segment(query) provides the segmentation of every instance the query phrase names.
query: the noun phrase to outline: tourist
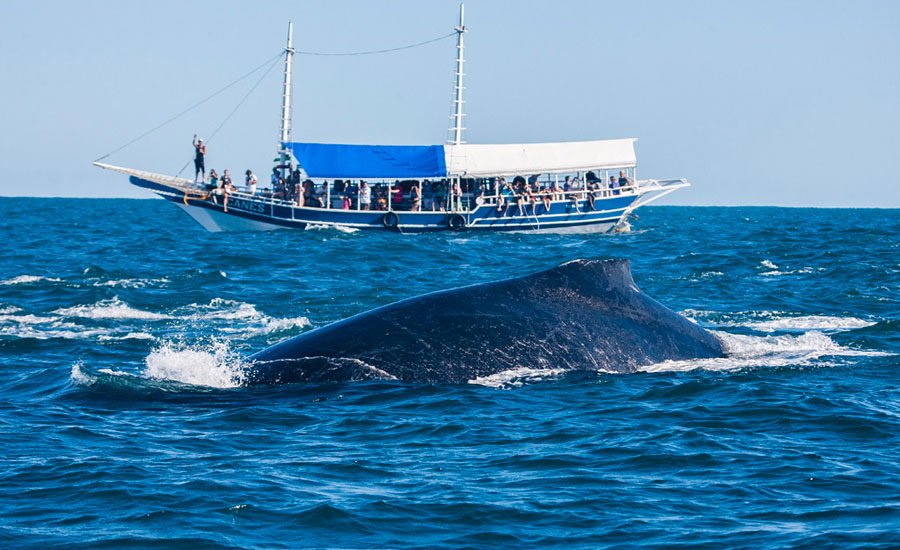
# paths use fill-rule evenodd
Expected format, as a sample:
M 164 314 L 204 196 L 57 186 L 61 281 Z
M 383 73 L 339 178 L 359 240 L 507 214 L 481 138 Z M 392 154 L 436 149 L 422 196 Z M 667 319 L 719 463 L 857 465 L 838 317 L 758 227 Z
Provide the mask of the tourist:
M 206 146 L 204 143 L 202 138 L 198 139 L 196 134 L 194 134 L 192 143 L 195 149 L 195 156 L 194 160 L 195 168 L 195 182 L 200 181 L 206 180 L 205 163 Z M 198 176 L 202 173 L 202 180 L 198 180 Z
M 416 212 L 420 210 L 421 206 L 421 190 L 419 186 L 419 181 L 414 181 L 410 191 L 411 204 L 410 211 Z
M 273 167 L 271 176 L 270 177 L 270 184 L 273 189 L 277 191 L 279 188 L 281 177 L 277 167 Z M 282 190 L 282 194 L 285 192 Z
M 246 193 L 252 196 L 256 194 L 258 180 L 257 178 L 250 169 L 247 169 L 245 173 L 245 187 Z
M 358 200 L 359 206 L 361 210 L 370 210 L 371 202 L 371 189 L 366 181 L 361 181 L 358 193 Z
M 435 205 L 435 211 L 445 211 L 447 194 L 447 185 L 446 180 L 439 180 L 433 184 L 433 188 Z
M 230 174 L 228 169 L 225 169 L 223 173 L 222 177 L 220 181 L 220 188 L 224 197 L 223 200 L 224 212 L 228 212 L 227 205 L 229 197 L 234 188 Z
M 451 189 L 451 211 L 462 211 L 462 190 L 459 178 L 457 178 L 453 183 Z
M 387 211 L 387 196 L 384 184 L 380 184 L 376 191 L 376 205 L 375 209 L 381 211 Z
M 632 185 L 632 181 L 631 178 L 627 177 L 625 172 L 623 169 L 619 174 L 618 183 L 619 187 L 627 187 Z
M 215 169 L 211 169 L 209 175 L 209 180 L 206 186 L 207 191 L 212 191 L 218 188 L 219 184 L 219 177 Z
M 423 209 L 427 211 L 435 211 L 434 197 L 432 185 L 431 181 L 426 179 L 423 183 L 422 188 Z
M 524 208 L 525 198 L 524 194 L 526 189 L 523 181 L 517 185 L 516 190 L 516 203 L 518 210 L 518 215 L 523 217 L 524 213 Z
M 550 211 L 551 203 L 551 194 L 545 190 L 541 195 L 541 197 L 544 209 L 544 213 L 548 213 Z
M 404 194 L 402 186 L 400 181 L 396 180 L 390 190 L 392 194 L 392 208 L 399 209 L 403 202 Z
M 551 185 L 550 189 L 552 196 L 552 200 L 562 200 L 562 190 L 559 185 L 558 180 L 559 179 L 555 179 Z

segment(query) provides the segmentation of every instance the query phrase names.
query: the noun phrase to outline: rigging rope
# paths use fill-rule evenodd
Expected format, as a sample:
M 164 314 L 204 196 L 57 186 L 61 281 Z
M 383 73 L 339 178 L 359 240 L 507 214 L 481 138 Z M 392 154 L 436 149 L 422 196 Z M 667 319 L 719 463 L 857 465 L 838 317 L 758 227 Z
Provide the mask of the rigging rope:
M 239 109 L 250 96 L 259 86 L 265 78 L 277 64 L 280 59 L 281 55 L 281 54 L 272 60 L 270 65 L 253 86 L 244 96 L 241 100 L 232 110 L 206 140 L 206 144 L 208 145 L 218 133 Z M 192 162 L 189 160 L 176 175 L 177 178 L 187 167 Z
M 414 48 L 442 40 L 457 35 L 456 31 L 449 34 L 413 44 L 393 48 L 376 50 L 349 52 L 324 52 L 304 51 L 298 50 L 294 52 L 299 55 L 320 56 L 353 56 L 370 55 L 387 53 Z
M 181 112 L 121 146 L 98 158 L 93 162 L 98 162 L 123 149 L 131 145 L 179 118 L 234 86 L 270 63 L 280 58 L 284 52 L 280 52 L 276 56 L 267 60 L 263 63 L 227 85 Z
M 286 53 L 282 51 L 275 56 L 267 60 L 242 76 L 172 117 L 166 120 L 133 139 L 94 160 L 94 162 L 98 162 L 137 142 L 190 112 L 237 84 L 271 63 L 263 77 L 270 72 L 276 61 Z M 322 52 L 297 50 L 293 53 L 298 55 L 317 56 L 357 56 L 389 53 L 419 47 L 457 35 L 456 30 L 454 32 L 425 41 L 393 48 L 374 50 L 350 52 Z M 256 88 L 262 80 L 261 78 L 222 123 L 213 134 L 217 133 Z

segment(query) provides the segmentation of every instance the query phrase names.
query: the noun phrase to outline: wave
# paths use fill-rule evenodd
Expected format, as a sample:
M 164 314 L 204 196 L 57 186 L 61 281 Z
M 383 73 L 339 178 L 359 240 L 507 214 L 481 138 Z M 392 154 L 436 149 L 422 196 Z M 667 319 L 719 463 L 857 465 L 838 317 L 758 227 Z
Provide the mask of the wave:
M 519 387 L 525 385 L 558 378 L 566 374 L 571 369 L 559 368 L 535 369 L 531 368 L 522 367 L 511 369 L 490 375 L 476 378 L 468 381 L 469 384 L 479 385 L 501 389 Z
M 63 280 L 59 278 L 29 275 L 20 275 L 9 279 L 0 281 L 0 285 L 13 285 L 28 284 L 42 282 L 50 282 L 57 283 Z
M 139 373 L 103 368 L 93 372 L 85 368 L 82 362 L 75 363 L 71 369 L 70 378 L 73 383 L 80 386 L 92 386 L 102 382 L 111 385 L 150 389 L 169 389 L 179 391 L 191 387 L 224 389 L 241 387 L 244 377 L 244 364 L 240 355 L 233 351 L 228 342 L 211 342 L 204 346 L 199 345 L 191 346 L 167 342 L 151 352 L 146 358 L 143 370 Z
M 886 352 L 854 349 L 839 345 L 827 335 L 817 331 L 808 332 L 800 335 L 760 336 L 740 335 L 717 331 L 713 331 L 722 343 L 727 355 L 721 358 L 677 361 L 666 361 L 638 368 L 639 372 L 681 372 L 701 369 L 715 371 L 723 371 L 762 367 L 810 366 L 823 357 L 852 356 L 892 356 Z M 826 362 L 819 366 L 832 366 Z
M 783 271 L 780 267 L 770 260 L 764 258 L 756 269 L 767 269 L 764 271 L 760 272 L 760 275 L 766 277 L 772 277 L 784 275 L 799 274 L 806 274 L 813 273 L 817 271 L 821 272 L 825 270 L 824 268 L 815 269 L 808 266 L 797 269 Z
M 117 296 L 111 299 L 102 300 L 93 304 L 77 306 L 55 310 L 53 313 L 65 317 L 73 317 L 95 319 L 127 319 L 158 320 L 171 319 L 172 317 L 168 315 L 141 310 L 133 308 L 126 303 L 121 301 Z
M 99 341 L 113 341 L 136 340 L 156 340 L 156 337 L 151 334 L 144 332 L 130 332 L 122 336 L 106 335 L 100 335 L 98 338 Z
M 279 318 L 271 317 L 257 310 L 253 304 L 220 298 L 215 298 L 207 305 L 193 304 L 185 307 L 185 318 L 194 321 L 245 321 L 244 325 L 223 327 L 221 331 L 227 333 L 240 333 L 248 338 L 298 328 L 304 328 L 310 325 L 310 320 L 306 317 Z
M 216 341 L 207 346 L 188 346 L 170 343 L 166 343 L 149 354 L 145 360 L 145 368 L 142 375 L 147 378 L 158 380 L 173 381 L 194 386 L 202 386 L 216 388 L 233 388 L 241 386 L 244 380 L 244 363 L 242 357 L 231 349 L 228 341 Z
M 114 279 L 102 281 L 93 281 L 91 286 L 102 287 L 108 287 L 134 289 L 145 288 L 151 286 L 161 286 L 171 282 L 169 278 L 163 277 L 162 278 L 148 279 L 143 279 L 139 278 L 135 279 L 128 278 L 122 279 Z
M 849 331 L 876 325 L 878 321 L 862 319 L 850 316 L 806 315 L 777 311 L 757 311 L 723 312 L 688 309 L 680 313 L 693 321 L 715 328 L 731 327 L 738 328 L 747 328 L 760 332 L 770 333 L 775 332 L 805 332 L 813 330 L 828 333 Z
M 309 224 L 306 226 L 306 230 L 333 230 L 344 233 L 350 234 L 355 233 L 360 230 L 356 228 L 337 226 L 322 224 Z
M 15 306 L 0 306 L 0 336 L 35 339 L 96 339 L 101 342 L 131 340 L 154 340 L 161 336 L 152 334 L 145 329 L 147 323 L 162 321 L 173 321 L 164 327 L 157 325 L 160 329 L 180 331 L 197 328 L 208 332 L 210 325 L 214 325 L 217 332 L 242 340 L 311 326 L 310 320 L 305 316 L 281 318 L 269 316 L 257 310 L 253 304 L 217 298 L 204 305 L 192 304 L 163 312 L 154 312 L 135 308 L 119 298 L 115 297 L 89 304 L 58 309 L 49 313 L 28 313 Z M 91 326 L 91 321 L 118 321 L 115 326 Z
M 862 328 L 878 324 L 873 321 L 869 321 L 853 317 L 840 317 L 820 315 L 808 315 L 810 316 L 778 317 L 765 321 L 750 322 L 743 326 L 762 332 L 793 331 L 804 331 L 815 330 L 827 332 L 838 332 Z

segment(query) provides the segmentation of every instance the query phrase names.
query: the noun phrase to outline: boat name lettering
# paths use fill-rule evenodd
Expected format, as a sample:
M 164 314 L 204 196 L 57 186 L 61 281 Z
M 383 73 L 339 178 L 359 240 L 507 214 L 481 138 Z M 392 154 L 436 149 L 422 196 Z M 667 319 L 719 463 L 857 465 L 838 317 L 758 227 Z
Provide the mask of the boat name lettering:
M 239 199 L 233 199 L 233 207 L 243 210 L 251 212 L 261 213 L 265 213 L 265 205 L 257 202 Z

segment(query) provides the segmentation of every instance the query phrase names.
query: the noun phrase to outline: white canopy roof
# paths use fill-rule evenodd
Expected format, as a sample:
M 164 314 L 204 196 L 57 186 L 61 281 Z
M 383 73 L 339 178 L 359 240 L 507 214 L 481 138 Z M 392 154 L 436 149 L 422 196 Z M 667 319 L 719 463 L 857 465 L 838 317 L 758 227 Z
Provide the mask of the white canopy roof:
M 510 144 L 478 144 L 444 145 L 447 174 L 472 177 L 485 177 L 506 175 L 572 172 L 611 168 L 625 168 L 637 165 L 634 146 L 635 137 L 624 139 L 550 143 Z

